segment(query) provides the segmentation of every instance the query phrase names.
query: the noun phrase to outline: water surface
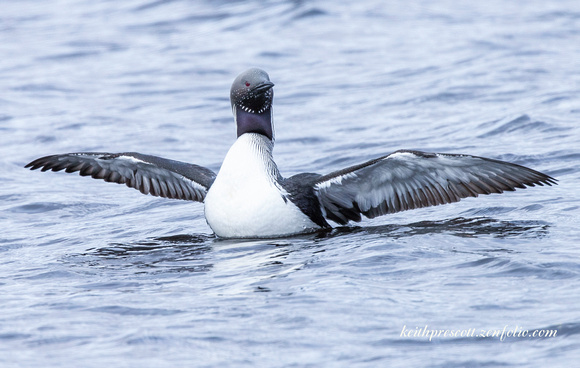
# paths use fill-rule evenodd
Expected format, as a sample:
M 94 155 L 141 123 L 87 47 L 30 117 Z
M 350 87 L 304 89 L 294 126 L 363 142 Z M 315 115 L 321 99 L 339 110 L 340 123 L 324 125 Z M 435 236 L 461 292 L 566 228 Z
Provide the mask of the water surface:
M 569 366 L 577 361 L 580 344 L 580 275 L 578 182 L 580 178 L 580 7 L 577 1 L 456 2 L 310 1 L 32 1 L 4 2 L 0 14 L 0 261 L 0 366 L 5 367 L 129 367 L 358 366 L 362 367 Z M 478 155 L 526 165 L 558 178 L 559 185 L 465 200 L 461 203 L 396 214 L 323 233 L 275 240 L 220 240 L 211 235 L 200 204 L 149 197 L 120 186 L 65 174 L 31 172 L 22 168 L 30 160 L 48 154 L 81 151 L 135 151 L 200 164 L 217 171 L 236 135 L 229 105 L 229 87 L 236 74 L 253 65 L 267 70 L 275 86 L 276 159 L 284 176 L 306 171 L 325 173 L 403 148 Z M 554 338 L 441 337 L 401 337 L 403 330 L 427 327 L 431 329 L 465 330 L 556 329 Z

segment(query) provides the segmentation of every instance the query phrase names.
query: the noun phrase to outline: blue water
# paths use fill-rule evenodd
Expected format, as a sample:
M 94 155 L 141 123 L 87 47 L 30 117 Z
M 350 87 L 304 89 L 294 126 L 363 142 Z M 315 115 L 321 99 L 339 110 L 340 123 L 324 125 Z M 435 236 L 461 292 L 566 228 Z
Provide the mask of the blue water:
M 571 367 L 580 358 L 580 197 L 580 3 L 576 1 L 338 1 L 195 1 L 30 0 L 2 2 L 0 16 L 0 367 L 334 367 Z M 558 178 L 559 186 L 534 188 L 382 217 L 324 234 L 273 240 L 218 240 L 211 234 L 200 204 L 144 196 L 125 187 L 67 174 L 30 172 L 22 166 L 42 155 L 79 151 L 135 151 L 200 164 L 217 171 L 236 134 L 229 106 L 229 86 L 238 73 L 253 65 L 267 70 L 275 86 L 276 159 L 285 177 L 303 171 L 325 173 L 403 148 L 480 155 L 529 166 Z M 557 330 L 556 337 L 407 337 L 400 333 L 427 325 L 429 329 L 466 330 Z

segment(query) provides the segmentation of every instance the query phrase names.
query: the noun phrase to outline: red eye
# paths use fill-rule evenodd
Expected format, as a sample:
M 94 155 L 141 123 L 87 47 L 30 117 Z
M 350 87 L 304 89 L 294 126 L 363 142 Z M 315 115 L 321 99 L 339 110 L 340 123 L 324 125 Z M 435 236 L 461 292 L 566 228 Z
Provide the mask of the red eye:
M 249 87 L 250 85 L 250 83 L 246 81 L 245 83 L 246 87 Z

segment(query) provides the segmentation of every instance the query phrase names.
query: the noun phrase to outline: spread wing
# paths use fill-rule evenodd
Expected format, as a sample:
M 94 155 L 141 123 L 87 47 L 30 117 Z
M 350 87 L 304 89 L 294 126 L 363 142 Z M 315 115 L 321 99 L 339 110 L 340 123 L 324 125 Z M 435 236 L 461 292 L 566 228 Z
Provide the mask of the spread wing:
M 455 202 L 467 197 L 476 197 L 480 194 L 500 193 L 528 186 L 557 184 L 555 179 L 539 172 L 519 165 L 475 156 L 452 154 L 428 153 L 416 151 L 400 150 L 388 155 L 320 177 L 314 184 L 322 207 L 327 218 L 340 224 L 346 224 L 349 220 L 360 221 L 362 215 L 371 218 L 381 215 L 412 209 Z
M 81 176 L 90 176 L 94 178 L 126 185 L 139 190 L 144 194 L 149 194 L 162 197 L 196 201 L 203 201 L 207 192 L 212 184 L 216 175 L 213 171 L 200 166 L 132 152 L 114 154 L 89 152 L 87 153 L 72 153 L 48 156 L 37 159 L 27 164 L 26 168 L 57 171 L 64 170 L 69 173 L 78 171 Z

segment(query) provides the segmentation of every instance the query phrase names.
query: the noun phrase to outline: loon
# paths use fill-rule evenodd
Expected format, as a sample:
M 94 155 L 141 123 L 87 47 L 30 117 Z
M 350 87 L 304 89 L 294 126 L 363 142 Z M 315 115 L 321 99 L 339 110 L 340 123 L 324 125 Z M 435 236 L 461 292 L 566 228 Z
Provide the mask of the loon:
M 360 222 L 363 216 L 370 218 L 401 211 L 455 202 L 463 198 L 514 190 L 528 186 L 558 184 L 556 179 L 527 167 L 492 159 L 462 154 L 430 153 L 412 150 L 400 150 L 369 161 L 327 174 L 304 173 L 285 178 L 281 175 L 272 155 L 274 143 L 273 112 L 273 84 L 265 71 L 252 67 L 240 74 L 233 82 L 230 92 L 231 106 L 237 128 L 237 139 L 228 152 L 218 173 L 201 166 L 134 152 L 114 153 L 93 152 L 71 153 L 43 157 L 26 164 L 26 168 L 69 172 L 126 185 L 143 193 L 161 197 L 204 202 L 206 221 L 217 237 L 226 238 L 266 238 L 287 236 L 331 228 L 329 221 L 342 225 L 351 221 Z

